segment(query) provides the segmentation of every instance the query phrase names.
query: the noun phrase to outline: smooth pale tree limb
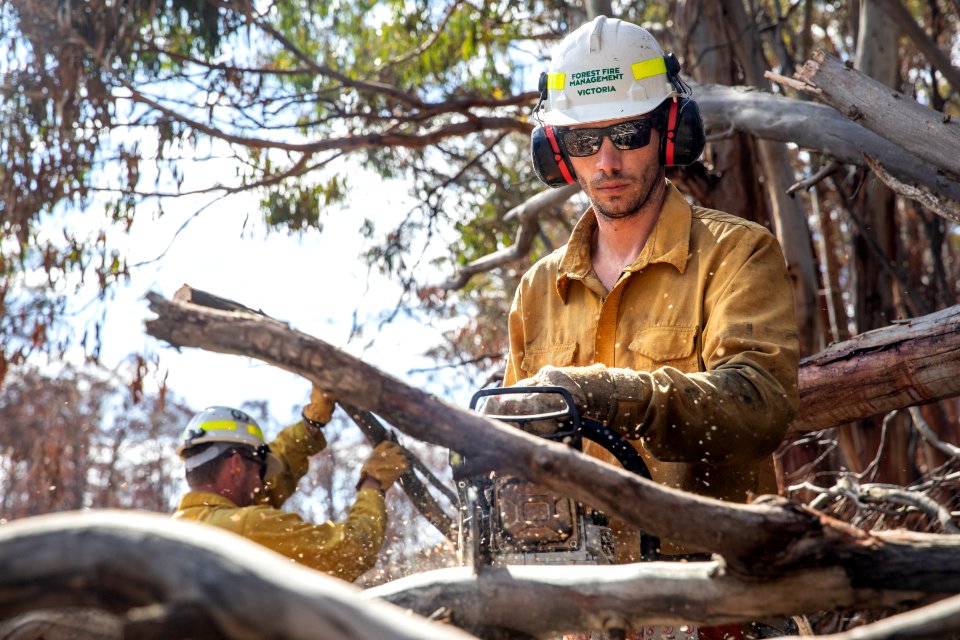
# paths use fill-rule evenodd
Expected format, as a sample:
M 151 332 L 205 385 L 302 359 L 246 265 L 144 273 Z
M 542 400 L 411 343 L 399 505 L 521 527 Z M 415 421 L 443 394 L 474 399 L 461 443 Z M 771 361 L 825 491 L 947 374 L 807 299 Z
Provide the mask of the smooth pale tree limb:
M 853 122 L 831 106 L 810 101 L 797 100 L 750 88 L 692 84 L 708 134 L 720 132 L 744 132 L 759 138 L 793 143 L 802 149 L 813 151 L 851 165 L 866 166 L 862 153 L 872 155 L 896 178 L 909 184 L 919 184 L 944 198 L 960 201 L 960 183 L 943 175 L 936 163 L 927 162 L 904 151 L 902 147 L 857 122 Z M 809 90 L 809 85 L 767 72 L 765 76 L 774 81 Z
M 147 321 L 147 333 L 173 344 L 252 357 L 303 376 L 347 402 L 376 413 L 411 436 L 464 454 L 473 472 L 495 469 L 524 478 L 590 505 L 637 528 L 689 547 L 720 553 L 734 573 L 768 579 L 799 568 L 840 564 L 850 576 L 870 576 L 876 588 L 960 591 L 960 536 L 930 536 L 925 538 L 871 534 L 785 500 L 771 497 L 748 505 L 727 503 L 668 488 L 591 458 L 564 445 L 549 442 L 473 412 L 455 406 L 408 385 L 326 343 L 272 319 L 169 301 L 152 292 L 147 298 L 157 318 Z M 897 563 L 904 574 L 894 585 L 886 582 L 890 575 L 874 570 L 877 563 Z M 710 523 L 692 528 L 690 522 Z
M 126 625 L 144 625 L 143 614 L 154 615 L 154 626 L 164 626 L 170 633 L 167 637 L 214 637 L 241 640 L 280 637 L 291 639 L 337 638 L 363 640 L 472 638 L 463 631 L 430 622 L 387 603 L 361 600 L 357 586 L 297 564 L 265 547 L 215 527 L 143 512 L 123 511 L 62 512 L 14 521 L 0 528 L 0 620 L 30 611 L 74 606 L 127 614 Z
M 724 572 L 721 562 L 650 562 L 624 565 L 522 566 L 483 569 L 477 576 L 467 567 L 437 570 L 413 575 L 363 591 L 363 597 L 380 598 L 425 616 L 441 610 L 444 617 L 469 630 L 487 625 L 514 629 L 531 634 L 639 627 L 660 624 L 683 624 L 712 625 L 849 608 L 883 609 L 915 606 L 918 601 L 932 601 L 937 597 L 917 591 L 882 591 L 865 585 L 855 586 L 840 568 L 814 569 L 763 582 L 739 579 Z
M 441 285 L 444 290 L 462 289 L 473 275 L 488 271 L 529 254 L 535 236 L 539 227 L 539 216 L 544 210 L 562 205 L 580 190 L 580 185 L 575 183 L 556 189 L 549 189 L 541 192 L 506 213 L 503 219 L 508 221 L 517 220 L 519 224 L 515 243 L 469 263 L 460 269 L 449 279 Z

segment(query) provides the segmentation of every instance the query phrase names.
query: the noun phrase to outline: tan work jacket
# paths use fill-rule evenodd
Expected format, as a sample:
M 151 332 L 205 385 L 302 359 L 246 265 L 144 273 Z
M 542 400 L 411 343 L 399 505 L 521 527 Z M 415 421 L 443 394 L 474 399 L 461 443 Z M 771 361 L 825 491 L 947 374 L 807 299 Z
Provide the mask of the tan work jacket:
M 299 480 L 308 471 L 309 457 L 326 447 L 325 439 L 312 437 L 301 421 L 282 431 L 270 445 L 271 450 L 283 463 L 285 471 L 270 483 L 256 505 L 241 508 L 228 499 L 213 493 L 192 491 L 183 496 L 174 517 L 204 522 L 236 533 L 307 566 L 352 582 L 374 566 L 385 536 L 386 514 L 384 496 L 378 491 L 369 488 L 358 491 L 355 501 L 344 521 L 315 524 L 305 521 L 297 514 L 283 511 L 279 508 L 294 491 Z
M 689 205 L 670 182 L 660 217 L 638 258 L 628 266 L 612 290 L 607 291 L 593 270 L 590 256 L 591 238 L 597 223 L 593 209 L 588 209 L 575 228 L 567 245 L 540 260 L 525 274 L 516 293 L 509 320 L 510 349 L 504 382 L 507 386 L 537 373 L 544 366 L 585 366 L 597 363 L 638 371 L 638 384 L 649 385 L 650 404 L 637 408 L 642 419 L 626 433 L 647 463 L 655 482 L 722 500 L 745 502 L 751 494 L 777 493 L 772 455 L 797 407 L 798 344 L 791 285 L 781 250 L 775 238 L 764 227 L 722 212 Z M 613 458 L 591 442 L 585 451 L 608 462 Z M 667 542 L 664 552 L 677 551 Z

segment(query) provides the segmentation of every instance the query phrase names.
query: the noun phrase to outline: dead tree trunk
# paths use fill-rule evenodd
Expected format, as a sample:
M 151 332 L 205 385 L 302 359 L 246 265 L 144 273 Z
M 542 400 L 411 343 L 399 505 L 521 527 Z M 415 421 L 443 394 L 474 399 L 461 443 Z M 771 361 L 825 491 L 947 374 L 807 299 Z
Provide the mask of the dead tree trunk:
M 486 568 L 477 575 L 467 568 L 442 569 L 410 576 L 364 591 L 363 597 L 379 598 L 426 616 L 441 610 L 454 624 L 469 629 L 491 626 L 536 634 L 623 628 L 636 629 L 648 625 L 713 625 L 841 609 L 894 609 L 914 606 L 937 597 L 917 591 L 878 591 L 866 585 L 855 586 L 840 568 L 804 570 L 770 581 L 743 580 L 725 573 L 721 564 L 714 562 L 677 563 L 654 562 L 615 566 L 528 566 L 504 568 Z

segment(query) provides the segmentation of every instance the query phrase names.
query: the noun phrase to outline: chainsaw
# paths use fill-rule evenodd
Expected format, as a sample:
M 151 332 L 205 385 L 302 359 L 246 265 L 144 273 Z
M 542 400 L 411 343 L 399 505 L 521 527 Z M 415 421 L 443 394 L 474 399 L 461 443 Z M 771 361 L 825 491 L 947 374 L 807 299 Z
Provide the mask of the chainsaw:
M 543 487 L 520 478 L 493 471 L 464 477 L 466 461 L 460 454 L 452 453 L 450 461 L 456 483 L 459 506 L 458 556 L 461 564 L 473 567 L 542 564 L 611 564 L 616 562 L 616 546 L 606 515 L 570 498 L 558 495 Z M 471 410 L 479 410 L 489 417 L 582 451 L 584 439 L 595 442 L 611 453 L 624 468 L 649 479 L 650 473 L 642 458 L 625 438 L 598 422 L 582 418 L 568 390 L 561 387 L 511 387 L 481 390 L 474 394 L 470 403 Z M 536 406 L 548 405 L 557 408 L 533 414 L 523 411 L 523 399 L 513 400 L 507 397 L 514 394 L 535 395 L 548 394 L 538 399 Z M 640 534 L 640 556 L 643 561 L 656 559 L 659 541 L 652 536 Z M 498 403 L 487 404 L 492 397 L 497 397 Z M 483 405 L 496 407 L 492 412 Z M 547 430 L 536 428 L 548 424 Z

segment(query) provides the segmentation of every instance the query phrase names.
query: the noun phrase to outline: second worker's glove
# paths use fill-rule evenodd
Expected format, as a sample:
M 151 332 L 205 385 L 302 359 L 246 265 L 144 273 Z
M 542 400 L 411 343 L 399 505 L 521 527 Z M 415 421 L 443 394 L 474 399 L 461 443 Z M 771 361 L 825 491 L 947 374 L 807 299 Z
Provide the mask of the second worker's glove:
M 315 386 L 311 390 L 309 403 L 302 409 L 302 417 L 307 425 L 316 429 L 320 429 L 330 421 L 337 399 L 334 394 L 324 391 Z
M 358 487 L 368 477 L 377 480 L 384 492 L 404 473 L 409 469 L 406 453 L 398 444 L 390 441 L 383 441 L 375 447 L 372 453 L 362 465 Z

